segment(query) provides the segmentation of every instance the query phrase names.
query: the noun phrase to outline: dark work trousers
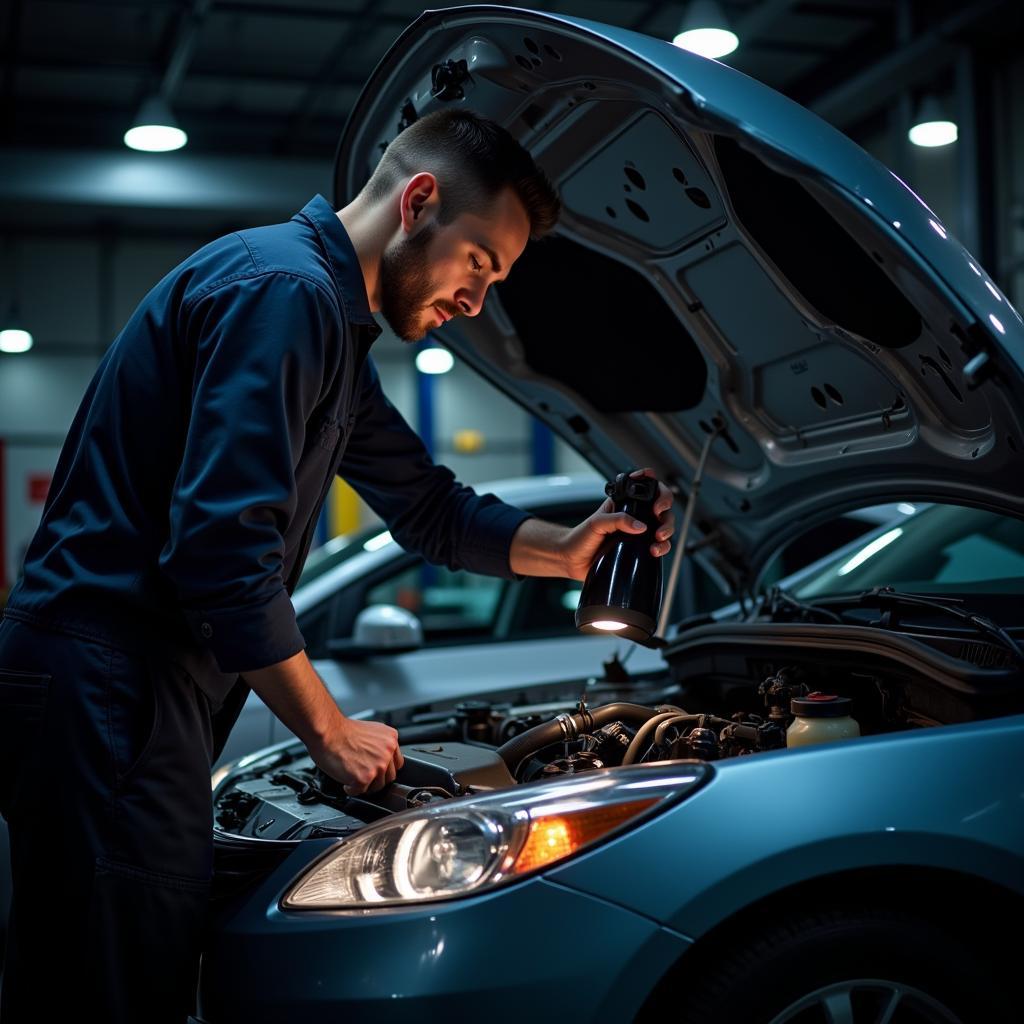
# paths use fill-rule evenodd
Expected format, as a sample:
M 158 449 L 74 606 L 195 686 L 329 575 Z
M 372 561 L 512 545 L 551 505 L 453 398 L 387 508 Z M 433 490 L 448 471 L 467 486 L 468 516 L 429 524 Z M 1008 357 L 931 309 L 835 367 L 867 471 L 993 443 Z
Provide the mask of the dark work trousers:
M 0 811 L 9 824 L 13 889 L 0 1009 L 1 1024 L 46 1020 L 92 1019 L 135 1024 L 183 1023 L 194 1004 L 201 938 L 212 871 L 210 768 L 245 697 L 240 679 L 229 696 L 230 722 L 222 719 L 188 673 L 170 657 L 126 652 L 88 638 L 3 618 L 0 622 Z

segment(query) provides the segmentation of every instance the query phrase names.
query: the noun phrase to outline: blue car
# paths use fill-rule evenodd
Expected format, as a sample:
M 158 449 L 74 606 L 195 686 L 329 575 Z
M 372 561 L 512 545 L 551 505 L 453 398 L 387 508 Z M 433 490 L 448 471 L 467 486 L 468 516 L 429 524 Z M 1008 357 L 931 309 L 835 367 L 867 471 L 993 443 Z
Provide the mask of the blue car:
M 462 693 L 372 713 L 399 727 L 406 766 L 390 788 L 348 799 L 293 740 L 222 765 L 213 778 L 218 891 L 201 976 L 197 1016 L 208 1024 L 281 1021 L 620 1021 L 761 1024 L 987 1024 L 1020 1019 L 1015 928 L 1024 907 L 1024 323 L 983 269 L 925 204 L 890 172 L 810 112 L 728 67 L 625 30 L 558 15 L 483 6 L 424 13 L 392 46 L 359 99 L 339 143 L 335 199 L 340 206 L 362 184 L 401 124 L 447 104 L 465 104 L 507 125 L 559 186 L 566 211 L 554 237 L 531 245 L 481 315 L 446 323 L 437 339 L 573 444 L 604 477 L 634 465 L 651 465 L 692 507 L 691 530 L 675 547 L 722 581 L 736 602 L 715 616 L 671 616 L 656 666 L 487 690 L 466 677 Z M 851 510 L 890 501 L 910 511 L 779 586 L 772 558 L 787 543 Z

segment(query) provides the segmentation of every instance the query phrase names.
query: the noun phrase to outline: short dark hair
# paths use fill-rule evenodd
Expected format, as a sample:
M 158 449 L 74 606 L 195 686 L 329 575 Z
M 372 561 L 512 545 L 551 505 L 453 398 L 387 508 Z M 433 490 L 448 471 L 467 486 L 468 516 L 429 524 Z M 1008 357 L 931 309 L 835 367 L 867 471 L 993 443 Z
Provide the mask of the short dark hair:
M 525 208 L 530 220 L 532 238 L 539 238 L 551 230 L 557 221 L 561 205 L 554 187 L 526 150 L 501 126 L 467 108 L 438 110 L 420 118 L 402 131 L 388 146 L 362 192 L 370 200 L 383 200 L 399 182 L 422 170 L 434 174 L 440 185 L 439 223 L 448 224 L 463 212 L 484 213 L 504 187 L 512 188 Z

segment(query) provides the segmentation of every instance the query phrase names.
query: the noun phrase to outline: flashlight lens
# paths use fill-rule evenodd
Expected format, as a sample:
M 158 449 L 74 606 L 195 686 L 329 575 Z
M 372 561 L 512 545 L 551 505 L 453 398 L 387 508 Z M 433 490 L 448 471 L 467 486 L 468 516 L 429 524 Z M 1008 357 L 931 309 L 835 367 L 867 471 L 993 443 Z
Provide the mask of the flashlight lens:
M 607 631 L 617 631 L 625 628 L 627 624 L 622 622 L 610 620 L 598 620 L 589 624 L 594 628 Z

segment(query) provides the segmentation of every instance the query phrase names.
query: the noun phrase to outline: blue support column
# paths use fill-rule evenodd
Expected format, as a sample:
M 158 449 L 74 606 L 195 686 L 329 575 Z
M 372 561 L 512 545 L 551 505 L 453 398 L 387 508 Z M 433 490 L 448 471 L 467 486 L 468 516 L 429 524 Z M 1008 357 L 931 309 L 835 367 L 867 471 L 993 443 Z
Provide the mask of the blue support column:
M 426 374 L 414 369 L 417 380 L 417 430 L 428 452 L 433 458 L 435 450 L 434 425 L 434 399 L 435 383 L 433 374 Z M 423 342 L 418 346 L 418 350 L 428 347 L 429 343 Z
M 414 367 L 417 383 L 417 431 L 431 457 L 435 458 L 435 437 L 434 406 L 436 382 L 433 374 L 422 373 Z M 421 586 L 425 589 L 435 583 L 437 577 L 435 567 L 425 562 L 421 574 Z M 416 350 L 429 346 L 430 342 L 421 342 Z
M 548 474 L 554 472 L 554 437 L 547 425 L 537 419 L 532 419 L 531 458 L 531 473 L 535 475 Z

